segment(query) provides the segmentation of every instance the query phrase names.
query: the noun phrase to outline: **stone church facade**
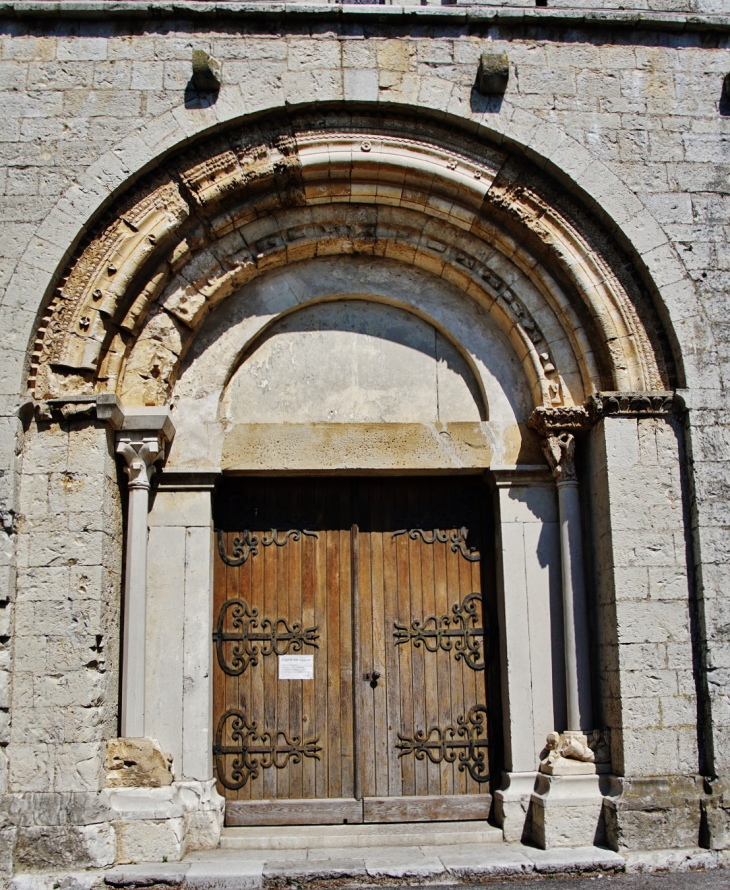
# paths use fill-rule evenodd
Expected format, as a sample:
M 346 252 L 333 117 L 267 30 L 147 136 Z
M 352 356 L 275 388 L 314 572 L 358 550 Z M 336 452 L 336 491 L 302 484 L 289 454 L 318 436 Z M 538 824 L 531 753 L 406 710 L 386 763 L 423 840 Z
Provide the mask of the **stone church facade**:
M 585 4 L 329 5 L 14 0 L 0 6 L 2 330 L 2 587 L 0 591 L 0 868 L 4 875 L 178 860 L 193 850 L 216 849 L 224 826 L 490 819 L 510 844 L 526 840 L 542 848 L 601 845 L 620 852 L 727 847 L 730 705 L 728 341 L 730 282 L 730 17 L 722 1 Z

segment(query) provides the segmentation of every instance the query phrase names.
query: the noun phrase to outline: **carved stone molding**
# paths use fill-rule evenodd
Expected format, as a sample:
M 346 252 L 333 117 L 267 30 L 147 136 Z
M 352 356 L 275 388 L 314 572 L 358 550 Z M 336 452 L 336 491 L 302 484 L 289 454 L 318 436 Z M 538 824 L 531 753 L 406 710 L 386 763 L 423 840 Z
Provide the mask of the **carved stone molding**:
M 98 397 L 97 416 L 118 430 L 116 437 L 116 453 L 125 459 L 124 470 L 128 477 L 130 489 L 149 489 L 151 479 L 155 471 L 155 464 L 164 458 L 167 443 L 171 443 L 175 434 L 175 428 L 168 408 L 142 408 L 126 409 L 116 397 L 107 395 Z
M 584 406 L 561 406 L 552 408 L 537 407 L 527 421 L 527 425 L 543 437 L 553 436 L 564 432 L 577 433 L 587 431 L 593 423 L 591 416 Z
M 598 392 L 589 397 L 584 406 L 573 406 L 537 407 L 527 421 L 528 426 L 533 429 L 541 436 L 546 437 L 568 432 L 575 434 L 586 432 L 601 419 L 612 416 L 665 416 L 673 414 L 682 409 L 682 400 L 672 391 L 659 391 L 657 392 Z
M 58 288 L 38 328 L 28 385 L 38 403 L 72 394 L 114 393 L 141 406 L 168 402 L 184 357 L 207 314 L 228 296 L 271 268 L 321 255 L 364 254 L 397 259 L 441 276 L 474 298 L 504 332 L 521 359 L 538 405 L 559 406 L 605 385 L 641 390 L 668 385 L 667 358 L 647 332 L 659 327 L 625 264 L 602 231 L 537 169 L 512 162 L 504 150 L 418 119 L 393 121 L 319 110 L 316 115 L 261 122 L 220 133 L 169 158 L 162 167 L 131 187 L 90 230 L 69 264 L 58 272 Z M 575 290 L 607 328 L 586 330 L 570 295 Z M 557 262 L 571 287 L 564 291 L 557 287 L 550 267 Z M 93 408 L 78 401 L 73 411 L 91 413 Z M 522 279 L 517 267 L 531 271 Z
M 662 392 L 601 392 L 594 394 L 587 400 L 586 407 L 593 421 L 609 416 L 658 416 L 674 414 L 681 406 L 681 401 L 675 393 L 668 391 Z

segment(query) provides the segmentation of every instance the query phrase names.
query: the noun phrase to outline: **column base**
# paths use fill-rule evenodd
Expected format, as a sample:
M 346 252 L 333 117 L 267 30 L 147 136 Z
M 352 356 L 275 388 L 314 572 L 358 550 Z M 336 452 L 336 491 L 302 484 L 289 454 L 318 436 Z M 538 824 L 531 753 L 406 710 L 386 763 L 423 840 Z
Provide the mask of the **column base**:
M 538 772 L 526 772 L 512 773 L 504 772 L 501 788 L 494 793 L 495 816 L 497 822 L 502 829 L 505 842 L 510 843 L 517 843 L 531 840 L 530 812 L 530 799 L 535 787 Z
M 607 845 L 607 839 L 604 805 L 606 798 L 616 795 L 620 790 L 613 776 L 586 775 L 554 776 L 538 774 L 535 790 L 530 799 L 532 841 L 543 849 L 597 845 Z
M 179 781 L 165 787 L 131 787 L 107 789 L 103 792 L 111 811 L 116 837 L 116 863 L 143 862 L 173 862 L 181 860 L 185 854 L 194 850 L 214 849 L 218 846 L 224 819 L 225 801 L 217 791 L 215 779 L 204 781 Z

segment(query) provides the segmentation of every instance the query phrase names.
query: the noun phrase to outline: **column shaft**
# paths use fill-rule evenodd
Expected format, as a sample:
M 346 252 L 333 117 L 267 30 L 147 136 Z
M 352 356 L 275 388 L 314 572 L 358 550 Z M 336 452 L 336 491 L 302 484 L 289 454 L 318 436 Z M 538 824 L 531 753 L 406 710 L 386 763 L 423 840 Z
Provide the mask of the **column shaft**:
M 149 487 L 130 487 L 129 491 L 126 550 L 126 567 L 124 591 L 124 615 L 122 672 L 121 737 L 144 737 L 145 691 L 146 600 L 147 551 Z
M 589 625 L 584 570 L 580 504 L 578 484 L 575 480 L 558 481 L 561 549 L 566 685 L 568 731 L 591 731 L 593 721 L 590 681 L 590 662 Z

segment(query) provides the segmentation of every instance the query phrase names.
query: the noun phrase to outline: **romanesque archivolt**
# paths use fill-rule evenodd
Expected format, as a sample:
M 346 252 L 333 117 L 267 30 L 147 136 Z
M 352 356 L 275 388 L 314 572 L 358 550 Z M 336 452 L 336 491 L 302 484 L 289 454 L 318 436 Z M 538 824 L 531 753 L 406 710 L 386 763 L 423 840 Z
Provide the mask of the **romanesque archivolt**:
M 503 332 L 523 366 L 537 406 L 580 404 L 590 392 L 602 389 L 640 391 L 668 385 L 665 359 L 658 343 L 647 334 L 647 303 L 626 272 L 614 273 L 604 251 L 570 213 L 549 201 L 536 173 L 525 174 L 505 153 L 434 127 L 406 122 L 386 130 L 374 120 L 333 115 L 240 130 L 207 142 L 168 162 L 113 209 L 65 271 L 39 331 L 32 362 L 31 384 L 36 400 L 115 391 L 127 404 L 156 405 L 168 401 L 183 359 L 205 316 L 226 298 L 271 268 L 327 255 L 355 254 L 390 259 L 420 268 L 460 288 Z

